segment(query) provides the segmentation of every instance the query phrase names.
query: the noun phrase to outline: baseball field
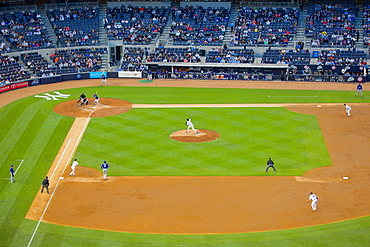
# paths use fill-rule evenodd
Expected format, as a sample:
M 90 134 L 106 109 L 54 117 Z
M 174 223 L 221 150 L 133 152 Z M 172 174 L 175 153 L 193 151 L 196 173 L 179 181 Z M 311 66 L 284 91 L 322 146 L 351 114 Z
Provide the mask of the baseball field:
M 370 169 L 367 163 L 369 142 L 370 101 L 365 88 L 364 97 L 354 97 L 356 84 L 285 82 L 203 81 L 156 80 L 151 83 L 141 83 L 137 80 L 110 79 L 110 86 L 100 87 L 100 80 L 83 80 L 36 86 L 0 94 L 0 142 L 1 188 L 0 246 L 273 246 L 368 246 L 370 229 L 370 197 Z M 318 210 L 314 213 L 306 200 L 312 190 L 319 196 Z M 50 194 L 40 193 L 41 182 L 46 175 L 50 178 Z M 186 132 L 185 120 L 190 117 L 200 134 Z M 70 165 L 75 157 L 79 163 L 75 177 L 69 177 Z M 81 106 L 76 101 L 82 92 L 90 98 L 90 104 Z M 103 180 L 100 165 L 106 160 L 109 165 L 107 180 Z M 277 172 L 265 171 L 268 157 L 274 160 Z M 10 183 L 9 168 L 12 163 L 16 169 L 15 183 Z M 346 116 L 343 102 L 352 106 L 351 117 Z M 101 106 L 93 105 L 93 93 L 99 94 Z

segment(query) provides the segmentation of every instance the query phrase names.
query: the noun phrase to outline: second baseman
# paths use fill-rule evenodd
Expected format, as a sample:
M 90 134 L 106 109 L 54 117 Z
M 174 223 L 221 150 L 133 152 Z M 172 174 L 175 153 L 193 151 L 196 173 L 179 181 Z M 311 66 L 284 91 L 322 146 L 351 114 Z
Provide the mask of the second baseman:
M 313 212 L 316 211 L 316 206 L 318 199 L 318 197 L 312 192 L 310 192 L 310 194 L 309 198 L 305 201 L 308 202 L 311 200 L 311 205 Z

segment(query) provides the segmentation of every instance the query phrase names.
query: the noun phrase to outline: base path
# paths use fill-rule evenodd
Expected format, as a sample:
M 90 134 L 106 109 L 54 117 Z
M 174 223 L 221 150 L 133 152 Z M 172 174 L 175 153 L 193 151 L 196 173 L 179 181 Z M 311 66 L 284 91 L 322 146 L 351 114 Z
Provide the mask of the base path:
M 234 233 L 286 229 L 323 224 L 369 215 L 370 171 L 367 161 L 370 157 L 368 150 L 370 139 L 370 128 L 368 124 L 370 120 L 370 106 L 353 105 L 352 116 L 346 117 L 343 105 L 333 104 L 320 107 L 310 106 L 289 106 L 288 110 L 317 116 L 332 161 L 334 166 L 314 169 L 299 177 L 262 176 L 246 177 L 213 176 L 205 177 L 157 177 L 153 176 L 141 177 L 110 177 L 104 182 L 100 172 L 89 168 L 78 167 L 78 177 L 67 177 L 69 170 L 62 171 L 60 175 L 65 178 L 61 180 L 52 200 L 44 216 L 43 221 L 58 224 L 78 227 L 127 232 L 196 234 L 213 233 Z M 277 84 L 283 88 L 337 90 L 353 90 L 354 85 L 330 83 L 321 83 L 315 89 L 311 83 L 271 82 L 261 82 L 260 88 L 277 88 Z M 318 208 L 317 212 L 312 212 L 309 204 L 305 202 L 312 190 L 319 196 Z M 186 85 L 192 86 L 204 83 L 204 87 L 215 87 L 221 81 L 186 81 Z M 256 83 L 228 81 L 229 86 L 251 88 L 258 88 Z M 110 84 L 140 86 L 137 82 L 123 79 L 114 81 L 110 79 Z M 153 82 L 144 86 L 169 86 L 173 80 Z M 34 214 L 27 214 L 27 218 L 40 220 L 36 209 Z M 220 87 L 226 87 L 224 81 Z M 344 175 L 350 179 L 344 180 Z M 24 90 L 17 90 L 18 94 Z

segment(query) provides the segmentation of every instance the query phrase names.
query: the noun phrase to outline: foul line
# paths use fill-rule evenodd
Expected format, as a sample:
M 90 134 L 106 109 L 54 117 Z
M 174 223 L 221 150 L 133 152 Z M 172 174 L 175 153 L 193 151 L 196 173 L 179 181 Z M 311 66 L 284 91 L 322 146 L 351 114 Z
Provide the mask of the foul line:
M 72 139 L 71 137 L 68 141 L 67 145 L 66 146 L 63 151 L 63 152 L 58 161 L 57 165 L 56 165 L 52 174 L 50 178 L 51 179 L 53 178 L 54 174 L 60 163 L 62 159 L 63 158 L 68 146 L 69 146 L 70 143 Z
M 15 176 L 22 164 L 23 164 L 24 160 L 23 159 L 21 160 L 15 160 L 17 161 L 21 161 L 18 167 L 14 173 Z M 12 179 L 10 178 L 4 178 L 7 179 Z
M 37 224 L 29 242 L 27 246 L 28 247 L 31 245 L 34 238 L 40 225 L 43 218 L 49 206 L 57 188 L 58 188 L 61 177 L 57 182 L 53 191 L 49 199 Z M 92 113 L 92 110 L 89 115 L 86 119 L 86 121 L 81 132 L 80 133 L 79 137 L 78 137 L 76 142 L 68 159 L 64 167 L 62 174 L 65 172 L 67 165 L 67 163 L 68 165 L 70 160 L 84 133 L 90 120 L 90 117 Z M 64 156 L 66 149 L 71 139 L 71 137 L 62 154 L 62 156 Z M 54 171 L 53 174 L 54 176 Z
M 21 161 L 18 167 L 15 172 L 15 175 L 17 173 L 22 164 L 23 164 L 24 160 L 23 159 L 21 160 L 15 160 L 17 161 Z

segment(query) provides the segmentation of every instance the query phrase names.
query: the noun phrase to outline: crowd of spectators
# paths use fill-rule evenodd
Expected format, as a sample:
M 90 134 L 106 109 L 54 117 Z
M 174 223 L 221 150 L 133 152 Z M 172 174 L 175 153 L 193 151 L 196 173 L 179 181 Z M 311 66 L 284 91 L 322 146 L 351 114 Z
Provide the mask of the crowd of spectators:
M 309 50 L 299 49 L 280 49 L 282 50 L 274 49 L 267 49 L 263 54 L 262 59 L 262 63 L 269 64 L 295 64 L 299 65 L 304 64 L 309 64 L 310 62 L 310 52 Z
M 142 62 L 145 54 L 145 50 L 139 47 L 125 47 L 121 60 L 121 69 L 125 71 L 143 71 L 144 67 Z
M 210 51 L 209 51 L 206 57 L 206 62 L 215 63 L 253 63 L 255 58 L 254 52 L 253 49 L 222 49 L 214 48 Z
M 57 73 L 59 74 L 79 72 L 86 72 L 97 71 L 101 69 L 102 61 L 102 55 L 107 52 L 106 48 L 77 48 L 79 49 L 56 50 L 52 55 L 51 53 L 50 58 L 59 69 L 58 69 Z
M 333 49 L 329 50 L 322 50 L 319 52 L 317 65 L 367 65 L 367 56 L 364 51 L 338 50 Z
M 229 71 L 219 71 L 215 70 L 201 71 L 183 71 L 175 69 L 172 73 L 167 71 L 163 72 L 163 78 L 182 79 L 200 79 L 205 80 L 203 79 L 210 80 L 272 80 L 274 75 L 261 72 L 234 71 L 233 70 Z M 153 77 L 156 78 L 161 78 L 162 73 L 157 71 Z
M 201 61 L 200 54 L 200 52 L 198 48 L 188 47 L 186 48 L 157 48 L 152 52 L 149 55 L 146 59 L 147 62 L 176 62 L 193 63 L 197 63 Z
M 359 31 L 355 27 L 356 10 L 354 4 L 343 4 L 332 2 L 334 3 L 321 4 L 321 3 L 309 5 L 308 12 L 306 18 L 306 36 L 312 37 L 311 46 L 314 47 L 352 47 L 359 39 Z
M 11 49 L 4 41 L 0 41 L 0 53 L 4 53 L 11 52 Z
M 232 37 L 231 44 L 235 46 L 287 46 L 292 39 L 294 34 L 296 33 L 299 14 L 299 9 L 293 8 L 258 8 L 244 7 L 240 6 L 237 18 L 234 24 L 231 26 L 232 30 Z
M 362 21 L 363 26 L 363 30 L 364 34 L 363 42 L 364 46 L 369 47 L 370 47 L 370 5 L 366 5 L 368 6 L 364 6 L 363 19 L 363 23 Z
M 47 14 L 56 34 L 59 44 L 63 46 L 74 46 L 99 45 L 99 20 L 98 9 L 94 7 L 83 7 L 81 8 L 48 9 Z
M 184 6 L 186 7 L 174 8 L 172 10 L 172 22 L 170 30 L 170 34 L 173 39 L 174 45 L 221 45 L 224 39 L 226 30 L 230 16 L 230 8 L 225 8 L 221 7 L 217 8 L 204 8 L 200 6 Z
M 19 50 L 26 50 L 48 48 L 55 46 L 52 41 L 49 37 L 47 33 L 46 28 L 40 14 L 36 11 L 18 11 L 11 13 L 9 12 L 1 13 L 0 16 L 1 33 L 7 40 L 11 45 L 10 49 Z
M 170 10 L 170 8 L 160 7 L 144 7 L 130 6 L 126 7 L 122 4 L 121 8 L 116 7 L 114 8 L 107 7 L 107 17 L 103 21 L 104 25 L 107 30 L 109 39 L 122 39 L 124 46 L 125 44 L 136 45 L 143 45 L 148 44 L 157 35 L 163 32 Z
M 30 75 L 27 70 L 24 69 L 18 62 L 14 57 L 8 56 L 0 56 L 0 85 L 3 85 L 30 78 Z
M 34 52 L 30 53 L 25 53 L 21 54 L 21 58 L 26 67 L 32 71 L 34 77 L 40 77 L 51 76 L 57 74 L 58 69 L 59 68 L 54 66 L 38 53 L 37 52 Z

